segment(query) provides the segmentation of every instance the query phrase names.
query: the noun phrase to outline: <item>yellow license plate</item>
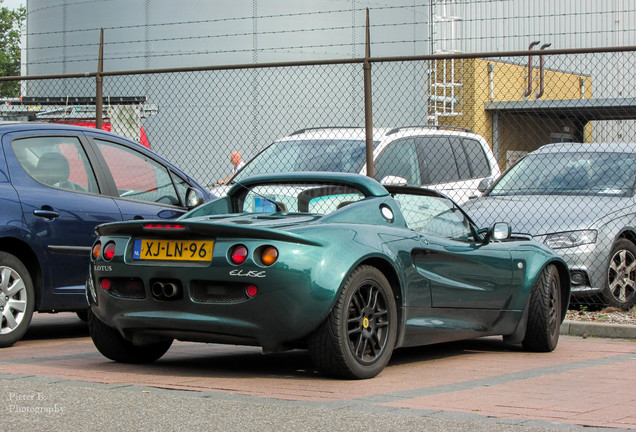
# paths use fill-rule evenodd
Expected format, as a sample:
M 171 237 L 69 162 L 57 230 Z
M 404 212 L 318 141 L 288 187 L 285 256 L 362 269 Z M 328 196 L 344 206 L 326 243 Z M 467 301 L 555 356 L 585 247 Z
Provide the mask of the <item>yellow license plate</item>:
M 212 256 L 214 241 L 210 240 L 199 241 L 183 240 L 136 239 L 134 243 L 133 259 L 148 260 L 181 261 L 198 261 L 209 262 L 212 260 Z

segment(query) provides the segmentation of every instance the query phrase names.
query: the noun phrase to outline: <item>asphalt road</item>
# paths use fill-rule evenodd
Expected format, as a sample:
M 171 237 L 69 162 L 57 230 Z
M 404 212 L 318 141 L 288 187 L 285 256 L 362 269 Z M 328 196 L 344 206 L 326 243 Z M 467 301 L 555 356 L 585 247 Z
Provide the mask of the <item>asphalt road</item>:
M 556 351 L 548 354 L 528 353 L 503 345 L 500 338 L 487 338 L 457 343 L 397 350 L 385 371 L 373 380 L 342 381 L 325 378 L 316 371 L 306 353 L 302 351 L 263 356 L 257 348 L 183 343 L 176 343 L 162 359 L 152 365 L 125 365 L 109 361 L 96 352 L 82 322 L 70 314 L 38 315 L 26 338 L 13 347 L 0 350 L 0 431 L 48 430 L 63 431 L 181 430 L 240 431 L 370 431 L 553 431 L 636 430 L 636 341 L 563 336 Z

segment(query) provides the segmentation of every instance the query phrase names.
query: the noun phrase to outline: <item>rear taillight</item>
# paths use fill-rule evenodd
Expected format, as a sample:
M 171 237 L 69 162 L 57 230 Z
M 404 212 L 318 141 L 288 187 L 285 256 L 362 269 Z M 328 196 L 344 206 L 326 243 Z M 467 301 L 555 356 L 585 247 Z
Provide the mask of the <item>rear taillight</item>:
M 100 257 L 101 251 L 101 246 L 102 246 L 100 241 L 99 241 L 95 243 L 92 249 L 91 254 L 92 259 L 95 260 Z
M 104 246 L 103 251 L 103 260 L 108 261 L 112 260 L 115 255 L 116 247 L 115 243 L 113 242 L 109 242 Z
M 261 259 L 262 262 L 264 266 L 269 266 L 273 264 L 277 261 L 278 257 L 278 251 L 275 247 L 271 246 L 268 246 L 262 250 Z
M 146 223 L 148 224 L 144 224 L 143 228 L 146 229 L 150 229 L 157 230 L 155 229 L 164 230 L 182 230 L 186 229 L 184 224 L 176 223 Z
M 248 256 L 248 250 L 246 246 L 242 245 L 237 245 L 232 248 L 230 255 L 230 261 L 234 264 L 238 265 L 244 263 Z
M 100 285 L 102 288 L 102 289 L 106 290 L 106 291 L 110 289 L 111 285 L 111 284 L 110 280 L 105 278 L 106 279 L 101 279 L 100 284 Z

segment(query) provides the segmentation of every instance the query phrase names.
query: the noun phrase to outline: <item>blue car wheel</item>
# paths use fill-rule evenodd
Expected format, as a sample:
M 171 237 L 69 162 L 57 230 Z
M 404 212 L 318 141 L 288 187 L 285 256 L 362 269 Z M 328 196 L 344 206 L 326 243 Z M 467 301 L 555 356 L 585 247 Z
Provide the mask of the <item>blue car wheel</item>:
M 31 321 L 34 309 L 35 298 L 33 284 L 28 270 L 18 258 L 8 253 L 0 252 L 0 347 L 9 347 L 22 338 L 26 332 Z

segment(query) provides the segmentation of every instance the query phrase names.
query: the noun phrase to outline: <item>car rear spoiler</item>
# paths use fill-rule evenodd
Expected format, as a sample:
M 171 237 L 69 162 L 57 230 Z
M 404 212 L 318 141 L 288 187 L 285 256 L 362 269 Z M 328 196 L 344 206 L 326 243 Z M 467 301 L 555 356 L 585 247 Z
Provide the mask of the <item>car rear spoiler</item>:
M 96 233 L 100 236 L 112 236 L 116 235 L 135 236 L 141 236 L 145 235 L 160 236 L 167 238 L 220 237 L 228 237 L 282 241 L 315 246 L 323 246 L 321 242 L 297 234 L 270 228 L 265 228 L 261 226 L 256 227 L 226 223 L 190 221 L 143 220 L 142 221 L 117 222 L 100 225 L 96 228 Z

